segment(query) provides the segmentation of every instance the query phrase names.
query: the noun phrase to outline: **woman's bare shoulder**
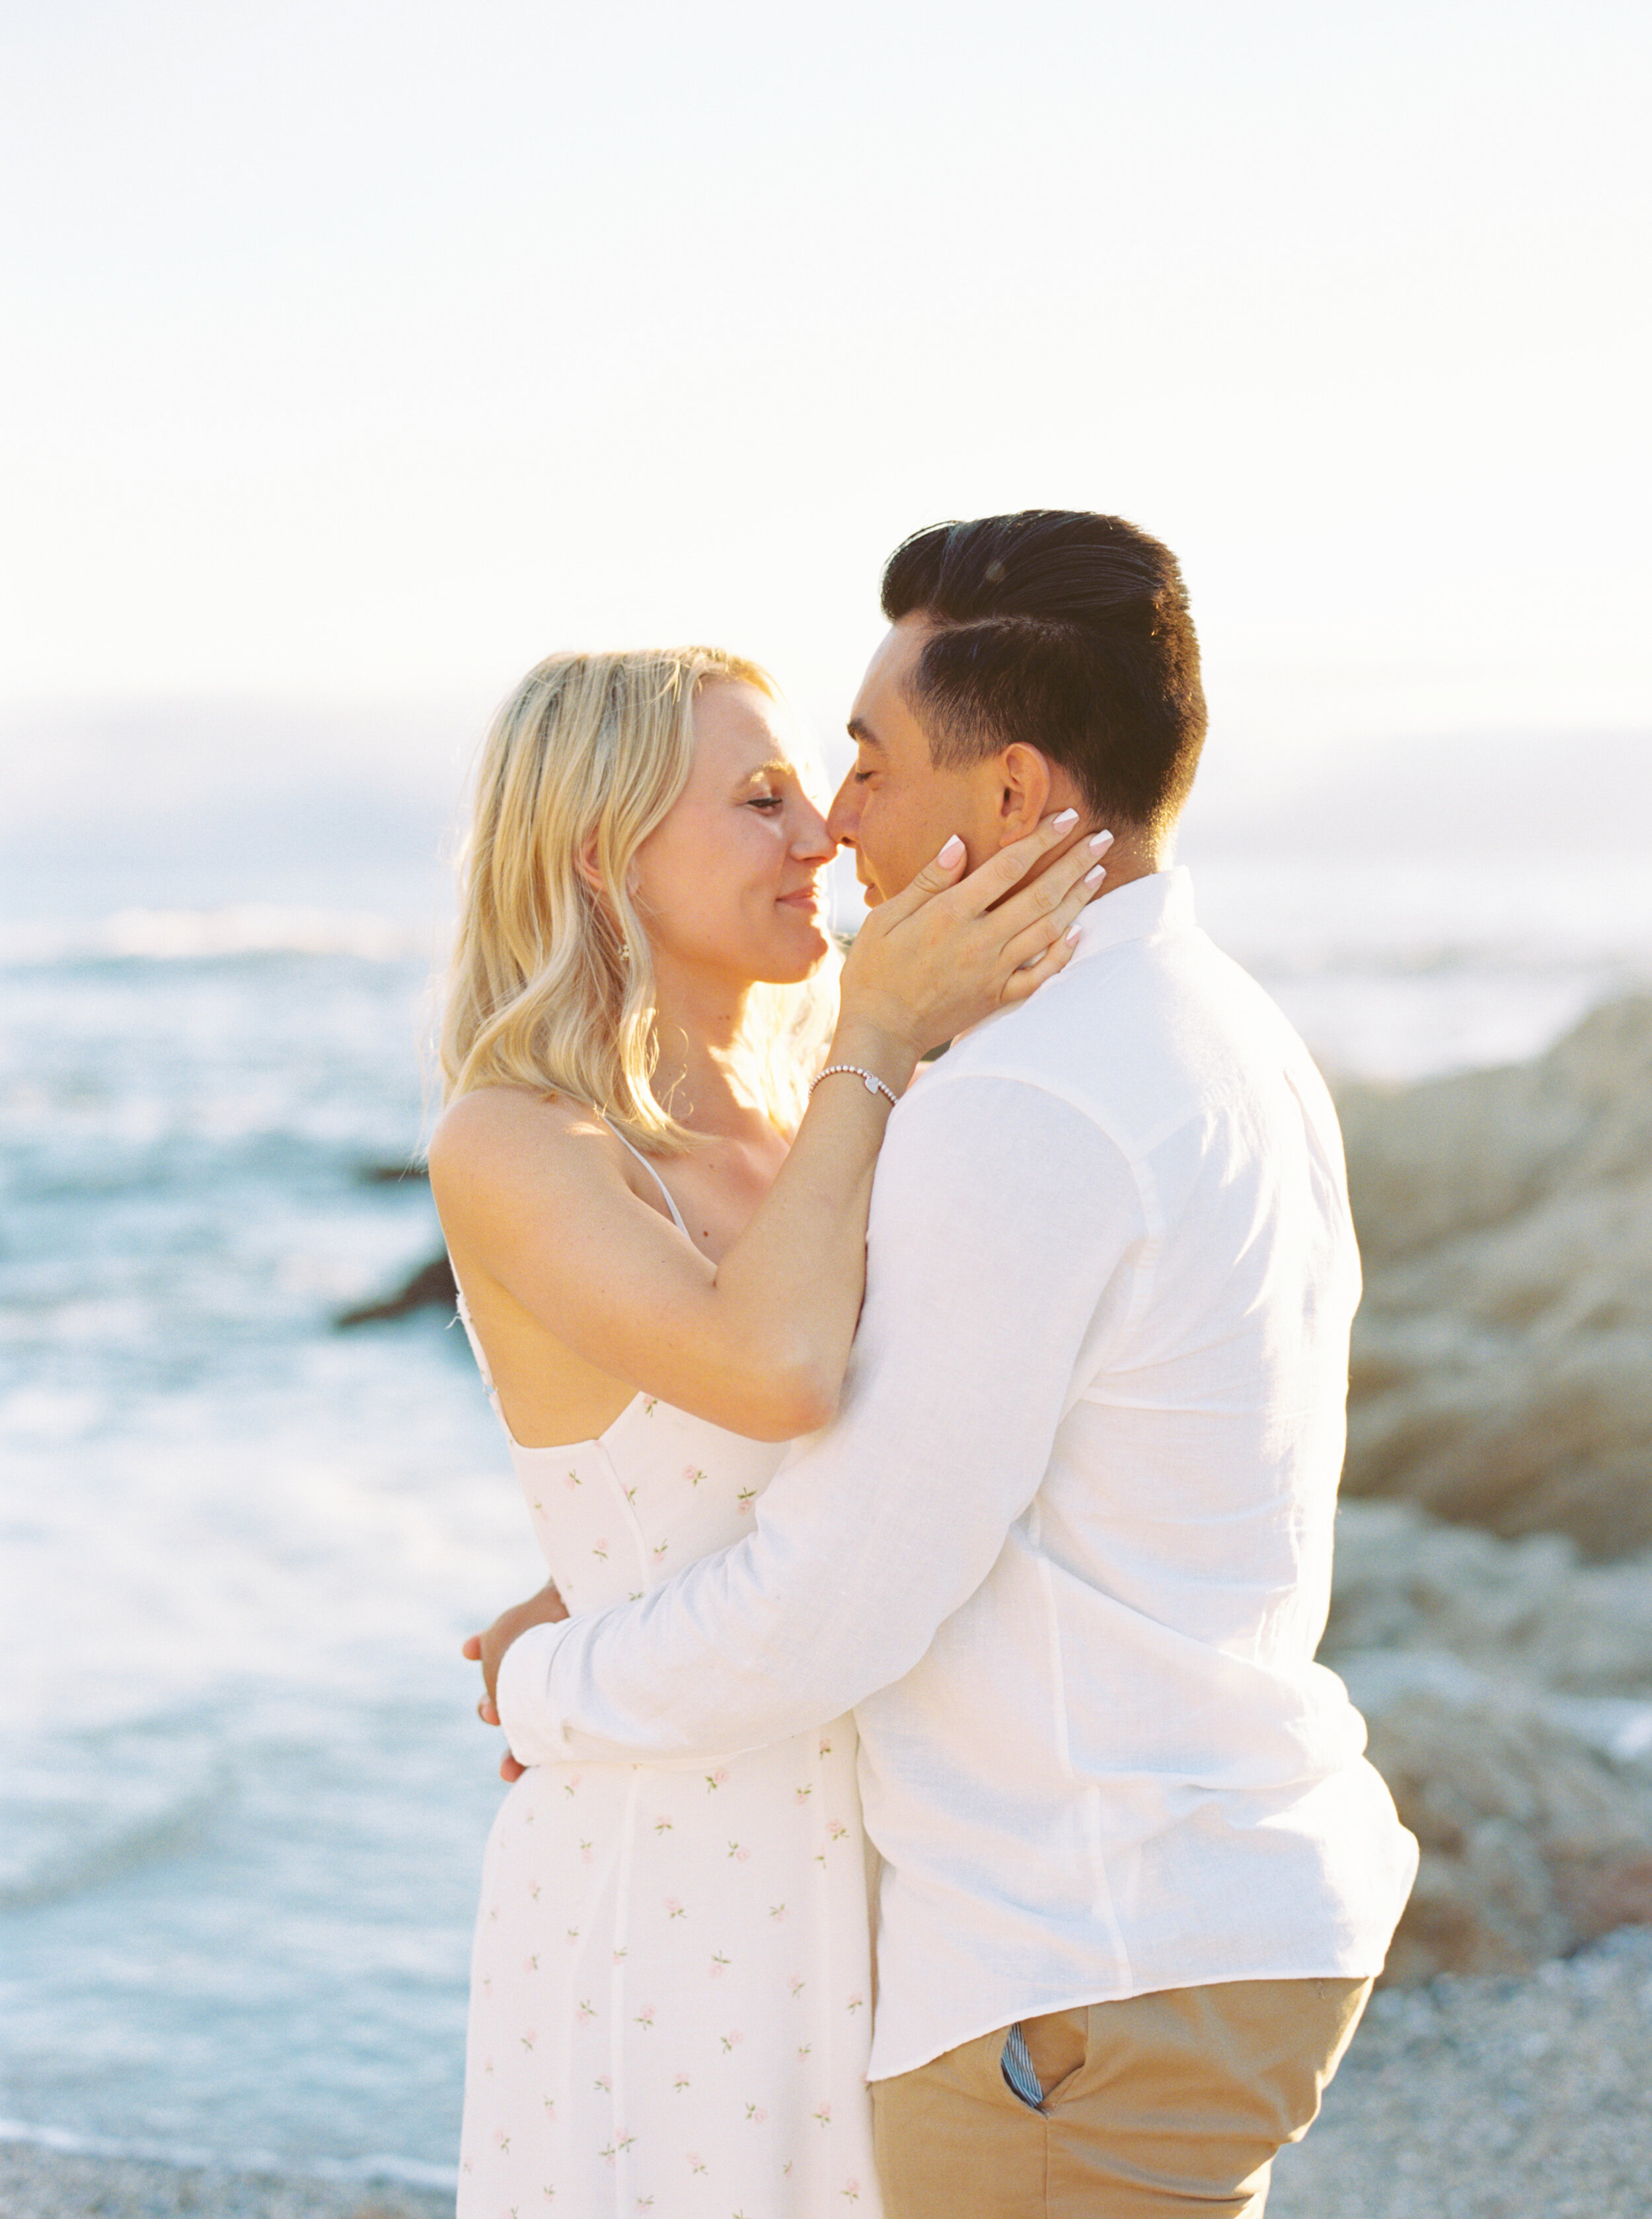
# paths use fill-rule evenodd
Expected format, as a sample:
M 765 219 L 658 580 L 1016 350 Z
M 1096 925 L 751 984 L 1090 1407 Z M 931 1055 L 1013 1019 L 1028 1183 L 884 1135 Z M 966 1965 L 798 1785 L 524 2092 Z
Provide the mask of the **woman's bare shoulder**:
M 432 1178 L 438 1188 L 503 1180 L 519 1188 L 524 1179 L 559 1183 L 563 1178 L 586 1178 L 599 1163 L 610 1163 L 618 1173 L 623 1161 L 620 1144 L 602 1119 L 583 1103 L 566 1093 L 502 1085 L 477 1088 L 458 1097 L 445 1107 L 432 1134 L 428 1153 Z

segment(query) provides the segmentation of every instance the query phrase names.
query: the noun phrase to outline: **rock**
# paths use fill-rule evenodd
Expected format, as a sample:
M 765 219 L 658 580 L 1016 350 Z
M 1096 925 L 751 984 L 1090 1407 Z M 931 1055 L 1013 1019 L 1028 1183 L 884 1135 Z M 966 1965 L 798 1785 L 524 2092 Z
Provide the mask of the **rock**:
M 1369 1754 L 1423 1850 L 1418 1882 L 1395 1938 L 1386 1978 L 1394 1985 L 1411 1986 L 1445 1971 L 1485 1973 L 1524 1973 L 1620 1925 L 1652 1918 L 1652 1773 L 1611 1762 L 1528 1708 L 1493 1701 L 1463 1707 L 1424 1694 L 1371 1721 Z
M 1539 1688 L 1554 1695 L 1623 1700 L 1652 1709 L 1652 1555 L 1603 1564 L 1581 1564 L 1576 1546 L 1562 1536 L 1534 1536 L 1511 1542 L 1431 1519 L 1409 1504 L 1345 1501 L 1338 1514 L 1332 1602 L 1324 1648 L 1332 1663 L 1373 1651 L 1446 1654 L 1475 1669 L 1471 1676 Z
M 1388 1984 L 1411 1986 L 1443 1973 L 1518 1974 L 1624 1924 L 1652 1920 L 1652 1556 L 1601 1566 L 1582 1563 L 1572 1543 L 1556 1535 L 1509 1541 L 1432 1520 L 1410 1505 L 1349 1502 L 1339 1514 L 1334 1597 L 1321 1657 L 1344 1676 L 1369 1725 L 1369 1754 L 1422 1847 L 1419 1880 L 1389 1955 Z
M 448 1255 L 444 1250 L 418 1268 L 401 1285 L 378 1301 L 340 1312 L 334 1320 L 335 1327 L 345 1330 L 367 1323 L 399 1319 L 429 1306 L 453 1309 L 456 1297 L 456 1287 Z
M 1531 1065 L 1444 1078 L 1397 1092 L 1351 1085 L 1339 1093 L 1353 1206 L 1366 1268 L 1366 1294 L 1354 1332 L 1345 1491 L 1412 1499 L 1439 1515 L 1511 1534 L 1562 1532 L 1599 1557 L 1652 1545 L 1652 997 L 1636 996 L 1598 1010 Z

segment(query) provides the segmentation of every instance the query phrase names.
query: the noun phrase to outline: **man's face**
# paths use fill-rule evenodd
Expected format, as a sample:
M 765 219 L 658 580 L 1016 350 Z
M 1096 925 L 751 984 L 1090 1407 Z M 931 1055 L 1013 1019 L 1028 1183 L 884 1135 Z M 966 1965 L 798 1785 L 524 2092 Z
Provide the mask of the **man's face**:
M 954 832 L 965 840 L 972 868 L 999 845 L 995 806 L 998 781 L 992 764 L 938 768 L 931 760 L 928 738 L 909 704 L 906 687 L 932 629 L 924 618 L 912 615 L 893 625 L 873 656 L 851 712 L 848 730 L 857 746 L 856 761 L 832 802 L 827 829 L 838 842 L 855 849 L 857 876 L 873 905 L 902 890 Z

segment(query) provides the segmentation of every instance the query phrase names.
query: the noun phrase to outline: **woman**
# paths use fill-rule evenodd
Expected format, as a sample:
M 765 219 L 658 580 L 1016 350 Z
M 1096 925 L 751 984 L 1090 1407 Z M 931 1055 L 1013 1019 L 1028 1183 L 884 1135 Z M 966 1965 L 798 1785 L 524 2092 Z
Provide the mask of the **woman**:
M 817 880 L 834 843 L 791 763 L 773 683 L 756 666 L 710 650 L 553 657 L 531 673 L 500 713 L 483 753 L 442 1050 L 449 1103 L 431 1146 L 431 1174 L 476 1354 L 496 1402 L 556 1587 L 574 1612 L 619 1602 L 739 1538 L 789 1439 L 823 1425 L 835 1406 L 861 1297 L 868 1191 L 884 1122 L 924 1050 L 1035 987 L 1065 962 L 1090 851 L 1059 859 L 1037 896 L 1009 891 L 1071 828 L 1056 819 L 964 880 L 955 840 L 907 892 L 873 911 L 834 985 Z M 474 1964 L 459 2219 L 543 2211 L 782 2219 L 877 2203 L 864 2076 L 873 1986 L 852 1724 L 846 1719 L 784 1744 L 695 1767 L 538 1767 L 517 1781 L 492 1830 Z M 528 1613 L 556 1615 L 554 1590 Z

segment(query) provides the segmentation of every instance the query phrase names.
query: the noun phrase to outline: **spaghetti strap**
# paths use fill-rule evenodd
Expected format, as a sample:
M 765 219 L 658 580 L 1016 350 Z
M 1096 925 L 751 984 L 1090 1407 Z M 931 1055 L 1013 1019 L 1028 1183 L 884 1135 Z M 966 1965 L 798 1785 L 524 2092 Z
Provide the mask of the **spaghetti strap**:
M 654 1179 L 668 1204 L 673 1221 L 680 1230 L 687 1235 L 687 1228 L 674 1197 L 661 1174 L 652 1162 L 605 1117 L 603 1122 L 608 1125 L 610 1130 L 644 1167 Z
M 488 1398 L 503 1424 L 504 1420 L 496 1388 L 486 1355 L 475 1327 L 463 1291 L 454 1271 L 456 1302 L 456 1312 L 469 1341 Z

